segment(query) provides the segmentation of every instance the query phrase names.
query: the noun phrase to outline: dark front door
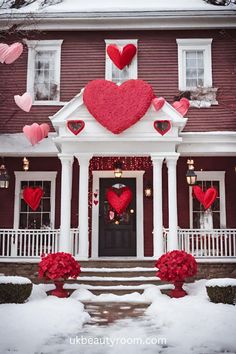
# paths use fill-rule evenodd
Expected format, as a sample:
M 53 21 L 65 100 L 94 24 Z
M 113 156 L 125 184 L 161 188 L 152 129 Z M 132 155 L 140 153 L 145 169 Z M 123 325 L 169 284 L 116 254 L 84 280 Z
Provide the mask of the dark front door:
M 99 213 L 99 256 L 136 256 L 136 178 L 100 178 Z M 106 199 L 106 193 L 109 188 L 116 188 L 112 190 L 118 191 L 117 195 L 119 195 L 119 189 L 121 192 L 124 187 L 129 187 L 132 192 L 132 199 L 125 211 L 119 214 L 113 209 Z

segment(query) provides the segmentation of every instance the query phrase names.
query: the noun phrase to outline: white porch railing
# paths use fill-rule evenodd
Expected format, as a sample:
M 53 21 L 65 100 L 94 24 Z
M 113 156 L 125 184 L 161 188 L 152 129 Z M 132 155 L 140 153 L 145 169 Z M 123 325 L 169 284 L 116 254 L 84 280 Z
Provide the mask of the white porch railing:
M 0 257 L 22 257 L 37 258 L 44 254 L 58 252 L 59 248 L 59 244 L 60 230 L 58 229 L 0 229 Z M 78 237 L 79 233 L 78 229 L 71 229 L 72 254 L 75 255 L 78 253 Z

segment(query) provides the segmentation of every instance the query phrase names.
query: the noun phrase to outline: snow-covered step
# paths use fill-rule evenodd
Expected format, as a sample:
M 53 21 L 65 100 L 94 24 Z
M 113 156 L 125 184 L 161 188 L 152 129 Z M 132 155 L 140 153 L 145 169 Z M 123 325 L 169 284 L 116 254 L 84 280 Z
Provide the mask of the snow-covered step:
M 112 268 L 102 267 L 97 268 L 95 267 L 91 268 L 87 267 L 81 267 L 81 271 L 84 272 L 125 272 L 123 271 L 132 272 L 142 272 L 153 271 L 157 271 L 157 268 L 153 267 L 128 267 Z
M 160 279 L 154 276 L 136 276 L 130 277 L 126 275 L 126 276 L 119 277 L 107 276 L 102 276 L 103 273 L 99 273 L 98 272 L 99 276 L 85 276 L 81 274 L 82 275 L 75 280 L 79 283 L 81 283 L 95 285 L 105 285 L 103 286 L 112 285 L 119 285 L 117 284 L 123 285 L 121 284 L 128 285 L 139 285 L 149 283 L 156 285 L 162 284 L 161 283 Z M 75 281 L 71 279 L 70 282 L 71 282 Z
M 127 282 L 132 281 L 152 281 L 161 280 L 157 277 L 147 277 L 143 276 L 129 277 L 115 277 L 93 276 L 81 276 L 77 278 L 77 280 L 84 281 L 104 281 L 104 280 L 109 281 L 115 281 L 115 282 L 119 281 L 123 281 Z

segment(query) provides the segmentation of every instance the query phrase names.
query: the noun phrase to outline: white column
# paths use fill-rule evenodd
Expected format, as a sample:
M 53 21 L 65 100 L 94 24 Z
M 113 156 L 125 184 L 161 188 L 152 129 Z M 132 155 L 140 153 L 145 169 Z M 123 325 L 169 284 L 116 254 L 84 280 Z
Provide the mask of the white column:
M 177 236 L 178 228 L 178 223 L 177 200 L 177 189 L 176 166 L 179 155 L 179 154 L 174 155 L 176 156 L 167 157 L 166 160 L 167 165 L 168 169 L 168 199 L 169 221 L 169 231 L 167 241 L 167 247 L 168 251 L 174 250 L 178 249 L 178 234 Z
M 164 157 L 151 155 L 153 166 L 153 228 L 154 226 L 153 235 L 153 257 L 158 258 L 164 253 L 163 236 L 163 222 L 162 199 L 162 169 L 163 161 Z
M 88 205 L 89 201 L 88 197 L 89 187 L 89 162 L 92 156 L 91 154 L 80 154 L 75 156 L 77 157 L 79 164 L 79 197 L 78 218 L 79 230 L 79 250 L 78 259 L 88 259 L 88 246 L 89 242 L 88 237 Z
M 73 156 L 66 154 L 59 154 L 58 156 L 61 161 L 62 168 L 61 175 L 61 219 L 60 231 L 59 250 L 62 252 L 66 252 L 71 253 L 71 236 L 70 232 L 71 224 L 71 202 L 72 180 L 72 172 Z

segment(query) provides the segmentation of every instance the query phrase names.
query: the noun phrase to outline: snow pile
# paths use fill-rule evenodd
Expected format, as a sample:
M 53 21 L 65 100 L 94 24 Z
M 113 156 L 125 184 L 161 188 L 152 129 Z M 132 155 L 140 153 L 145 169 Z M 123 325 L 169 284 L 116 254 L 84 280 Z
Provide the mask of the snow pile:
M 206 282 L 206 286 L 211 287 L 217 286 L 222 287 L 232 286 L 236 286 L 236 279 L 232 278 L 213 278 L 215 279 L 210 279 L 210 280 Z
M 0 284 L 10 284 L 8 283 L 15 284 L 30 284 L 31 282 L 31 280 L 27 278 L 19 276 L 0 276 Z
M 44 299 L 47 297 L 47 294 L 45 290 L 43 290 L 43 288 L 39 285 L 37 285 L 33 284 L 33 286 L 31 294 L 27 301 L 32 301 Z

